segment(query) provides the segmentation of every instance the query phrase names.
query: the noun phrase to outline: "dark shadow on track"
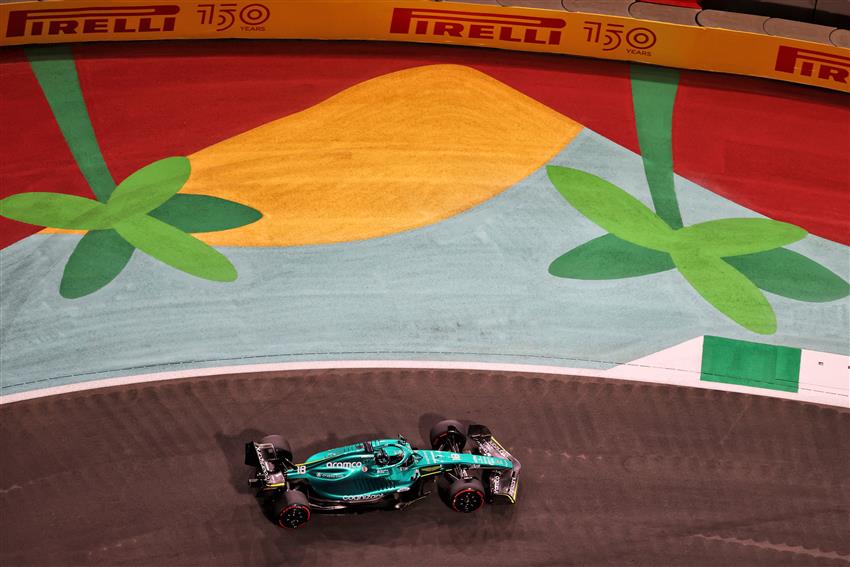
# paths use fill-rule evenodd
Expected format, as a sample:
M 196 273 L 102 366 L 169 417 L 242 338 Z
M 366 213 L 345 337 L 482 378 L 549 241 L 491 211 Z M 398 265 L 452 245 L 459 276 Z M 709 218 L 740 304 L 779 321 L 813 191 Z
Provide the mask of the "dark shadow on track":
M 640 383 L 485 372 L 449 371 L 347 370 L 228 376 L 135 385 L 20 402 L 0 407 L 0 565 L 22 565 L 488 565 L 663 565 L 667 566 L 840 565 L 850 561 L 847 533 L 850 492 L 850 411 L 776 399 Z M 523 463 L 518 506 L 489 506 L 470 516 L 449 511 L 436 495 L 407 511 L 317 518 L 301 531 L 283 531 L 267 520 L 247 484 L 249 469 L 243 465 L 244 442 L 272 432 L 287 436 L 299 460 L 329 446 L 401 433 L 424 447 L 430 425 L 443 417 L 486 423 Z

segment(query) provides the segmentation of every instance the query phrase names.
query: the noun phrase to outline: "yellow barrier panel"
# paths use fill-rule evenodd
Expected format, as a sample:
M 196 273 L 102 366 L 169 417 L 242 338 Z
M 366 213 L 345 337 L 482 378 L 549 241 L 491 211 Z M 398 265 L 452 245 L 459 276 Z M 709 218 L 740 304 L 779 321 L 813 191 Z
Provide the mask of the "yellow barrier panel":
M 560 11 L 428 1 L 344 0 L 286 0 L 198 2 L 117 0 L 0 3 L 0 45 L 92 41 L 227 38 L 266 39 L 383 40 L 451 44 L 563 54 L 655 64 L 665 66 L 757 76 L 850 92 L 850 50 L 780 37 L 611 16 Z

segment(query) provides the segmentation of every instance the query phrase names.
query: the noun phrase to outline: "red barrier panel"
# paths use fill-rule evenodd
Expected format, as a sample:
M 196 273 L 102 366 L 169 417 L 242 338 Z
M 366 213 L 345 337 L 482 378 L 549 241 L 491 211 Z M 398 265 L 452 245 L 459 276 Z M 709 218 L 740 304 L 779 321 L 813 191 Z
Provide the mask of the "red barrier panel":
M 655 4 L 660 4 L 681 7 L 697 9 L 701 9 L 700 0 L 640 0 L 642 1 Z

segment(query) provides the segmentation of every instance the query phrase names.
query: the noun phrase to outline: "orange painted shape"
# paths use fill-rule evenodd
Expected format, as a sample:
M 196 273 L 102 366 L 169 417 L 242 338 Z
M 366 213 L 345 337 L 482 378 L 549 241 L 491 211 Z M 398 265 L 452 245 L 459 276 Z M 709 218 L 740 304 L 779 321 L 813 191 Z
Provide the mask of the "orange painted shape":
M 457 65 L 432 65 L 404 70 L 367 81 L 340 93 L 310 109 L 259 127 L 192 154 L 192 174 L 182 192 L 212 195 L 242 203 L 260 210 L 265 216 L 256 223 L 234 230 L 198 235 L 211 245 L 286 246 L 342 242 L 383 236 L 439 222 L 488 200 L 543 166 L 581 131 L 581 125 L 477 70 Z

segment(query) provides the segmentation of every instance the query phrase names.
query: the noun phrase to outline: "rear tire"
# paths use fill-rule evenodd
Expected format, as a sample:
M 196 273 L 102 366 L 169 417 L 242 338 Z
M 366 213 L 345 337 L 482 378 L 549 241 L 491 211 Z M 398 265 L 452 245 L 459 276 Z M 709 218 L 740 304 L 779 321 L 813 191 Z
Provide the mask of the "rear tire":
M 261 439 L 260 443 L 265 444 L 272 444 L 278 457 L 285 457 L 288 461 L 293 462 L 293 455 L 289 442 L 280 435 L 267 435 Z
M 273 510 L 275 520 L 280 527 L 288 529 L 295 529 L 300 527 L 307 523 L 310 519 L 311 515 L 307 497 L 304 493 L 298 490 L 292 489 L 283 493 L 282 497 L 279 501 L 275 502 Z
M 451 484 L 448 491 L 448 504 L 455 511 L 463 513 L 471 513 L 481 508 L 485 502 L 485 493 L 483 485 L 476 477 L 469 479 L 458 479 Z
M 453 420 L 445 420 L 439 422 L 433 426 L 430 432 L 430 441 L 433 450 L 440 450 L 450 441 L 454 441 L 457 446 L 457 452 L 462 451 L 466 443 L 466 429 L 460 422 Z

